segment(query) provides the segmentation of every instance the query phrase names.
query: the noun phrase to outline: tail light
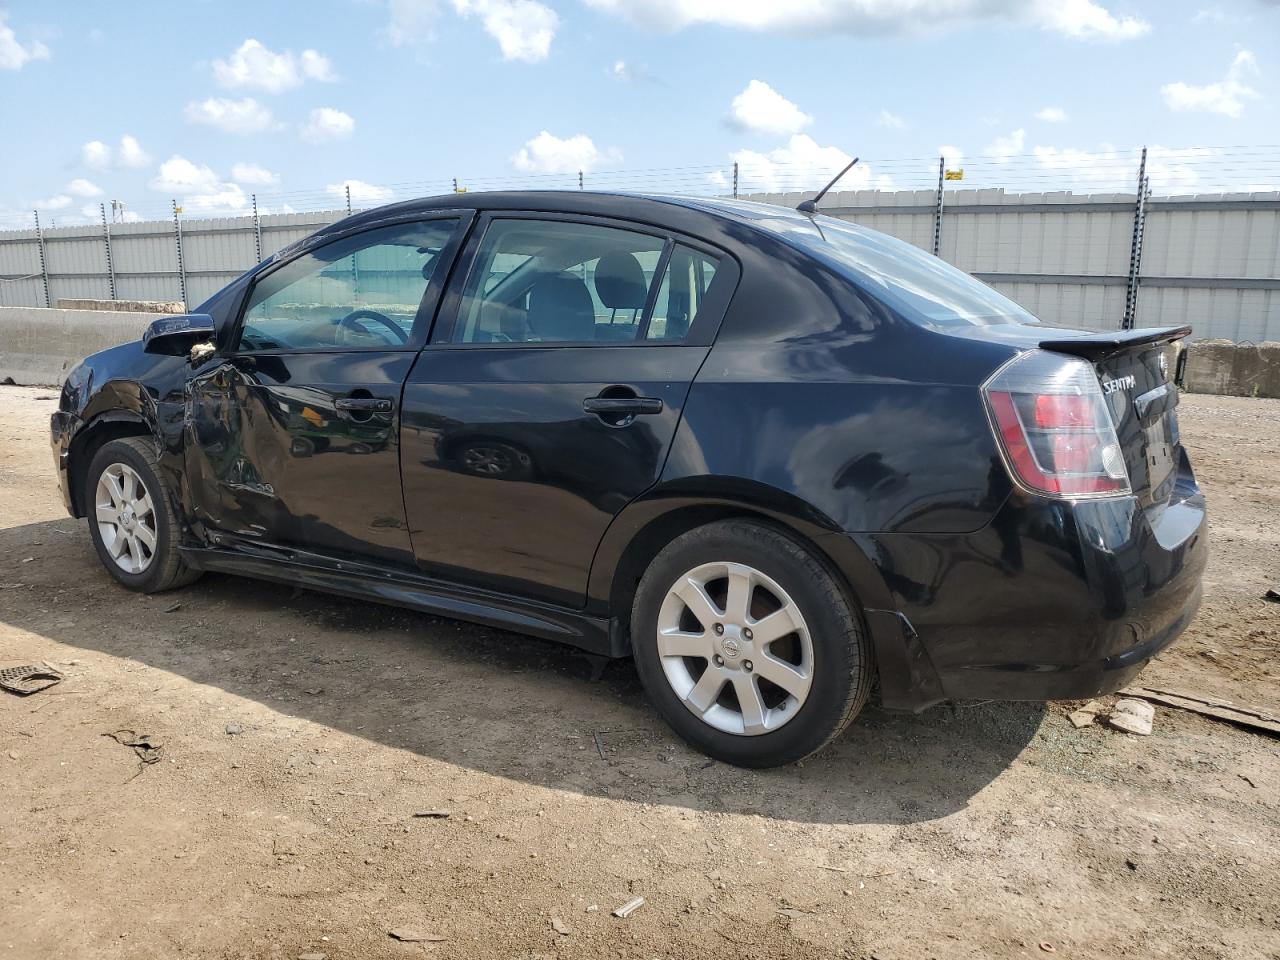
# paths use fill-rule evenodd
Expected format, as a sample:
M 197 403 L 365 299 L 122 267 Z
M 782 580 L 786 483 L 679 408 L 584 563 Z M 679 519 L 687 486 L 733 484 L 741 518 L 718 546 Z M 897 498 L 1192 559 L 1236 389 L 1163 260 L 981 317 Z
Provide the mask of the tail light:
M 1113 422 L 1093 368 L 1081 359 L 1032 349 L 1002 366 L 982 388 L 991 420 L 1014 480 L 1022 487 L 1039 494 L 1066 499 L 1123 495 L 1130 493 L 1129 478 Z

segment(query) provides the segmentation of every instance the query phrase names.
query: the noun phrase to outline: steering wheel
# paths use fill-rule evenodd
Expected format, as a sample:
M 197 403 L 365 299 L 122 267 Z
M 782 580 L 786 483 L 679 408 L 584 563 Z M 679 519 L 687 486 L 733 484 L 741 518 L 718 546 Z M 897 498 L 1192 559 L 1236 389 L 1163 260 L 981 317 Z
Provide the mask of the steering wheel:
M 408 334 L 394 321 L 379 312 L 367 309 L 358 309 L 344 316 L 338 323 L 338 331 L 342 342 L 346 342 L 344 331 L 354 332 L 361 329 L 359 325 L 360 321 L 369 320 L 376 321 L 390 330 L 397 342 L 402 344 L 407 342 Z

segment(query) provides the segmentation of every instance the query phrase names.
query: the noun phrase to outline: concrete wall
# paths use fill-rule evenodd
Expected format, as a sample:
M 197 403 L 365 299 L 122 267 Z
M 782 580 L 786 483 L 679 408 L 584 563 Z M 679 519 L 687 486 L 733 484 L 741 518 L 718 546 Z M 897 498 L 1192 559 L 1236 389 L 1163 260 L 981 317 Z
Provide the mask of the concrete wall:
M 1235 344 L 1225 340 L 1200 341 L 1190 348 L 1184 372 L 1184 382 L 1189 392 L 1239 396 L 1280 398 L 1280 342 L 1265 342 L 1256 346 Z
M 111 312 L 95 310 L 67 310 L 25 307 L 0 307 L 0 381 L 8 378 L 19 384 L 60 385 L 71 368 L 86 356 L 115 345 L 139 339 L 148 324 L 159 315 L 134 312 Z

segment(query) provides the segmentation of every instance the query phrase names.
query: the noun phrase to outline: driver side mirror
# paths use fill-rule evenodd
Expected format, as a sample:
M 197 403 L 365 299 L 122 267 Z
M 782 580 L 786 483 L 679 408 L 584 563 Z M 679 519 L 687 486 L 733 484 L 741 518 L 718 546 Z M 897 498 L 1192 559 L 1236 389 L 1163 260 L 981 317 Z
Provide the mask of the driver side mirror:
M 178 316 L 167 316 L 152 321 L 143 333 L 144 352 L 172 356 L 191 354 L 196 346 L 208 344 L 211 350 L 215 334 L 215 324 L 213 318 L 206 314 L 190 314 Z

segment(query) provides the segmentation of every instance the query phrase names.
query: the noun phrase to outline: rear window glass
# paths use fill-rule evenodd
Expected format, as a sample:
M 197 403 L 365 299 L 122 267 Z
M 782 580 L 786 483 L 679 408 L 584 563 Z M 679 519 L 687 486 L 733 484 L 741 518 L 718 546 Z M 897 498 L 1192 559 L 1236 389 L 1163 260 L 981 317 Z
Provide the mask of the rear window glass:
M 755 205 L 752 218 L 762 227 L 776 233 L 847 276 L 872 295 L 912 320 L 933 325 L 1035 324 L 1039 321 L 1016 303 L 979 280 L 911 244 L 852 223 L 823 215 L 813 220 L 781 210 L 774 216 Z M 742 212 L 743 204 L 734 204 L 735 211 Z

